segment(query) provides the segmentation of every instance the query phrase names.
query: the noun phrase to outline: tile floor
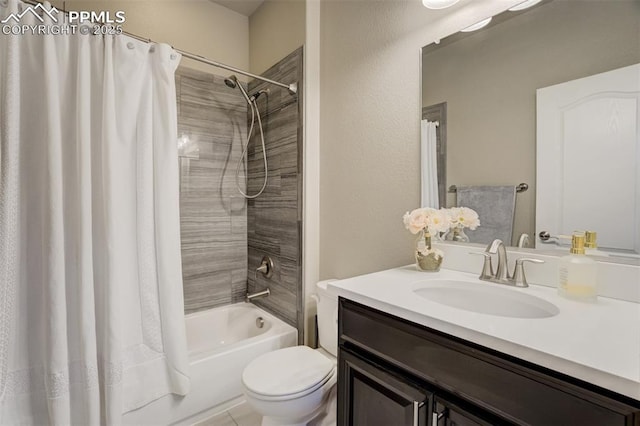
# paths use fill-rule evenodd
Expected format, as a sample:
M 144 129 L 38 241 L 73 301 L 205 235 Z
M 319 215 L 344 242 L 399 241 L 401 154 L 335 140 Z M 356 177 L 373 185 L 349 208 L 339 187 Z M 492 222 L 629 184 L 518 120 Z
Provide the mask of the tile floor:
M 226 411 L 201 421 L 191 426 L 261 426 L 262 417 L 251 408 L 246 402 L 242 403 L 231 408 Z M 316 416 L 309 424 L 309 426 L 336 426 L 337 398 L 337 388 L 334 386 L 329 397 L 329 401 L 324 407 L 323 411 Z
M 261 426 L 262 417 L 257 413 L 245 402 L 217 415 L 197 423 L 193 426 Z

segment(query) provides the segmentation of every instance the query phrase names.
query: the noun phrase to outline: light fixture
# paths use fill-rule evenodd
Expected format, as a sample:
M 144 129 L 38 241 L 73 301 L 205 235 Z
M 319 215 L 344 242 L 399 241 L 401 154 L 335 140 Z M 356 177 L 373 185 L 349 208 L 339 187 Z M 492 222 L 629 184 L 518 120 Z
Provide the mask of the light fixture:
M 427 8 L 432 9 L 443 9 L 447 8 L 455 4 L 460 0 L 422 0 L 423 5 Z
M 541 0 L 527 0 L 521 3 L 520 3 L 513 7 L 507 10 L 512 11 L 518 11 L 526 9 L 540 3 Z
M 480 29 L 484 27 L 490 23 L 492 19 L 492 17 L 490 17 L 483 20 L 472 25 L 461 30 L 461 32 L 472 32 Z

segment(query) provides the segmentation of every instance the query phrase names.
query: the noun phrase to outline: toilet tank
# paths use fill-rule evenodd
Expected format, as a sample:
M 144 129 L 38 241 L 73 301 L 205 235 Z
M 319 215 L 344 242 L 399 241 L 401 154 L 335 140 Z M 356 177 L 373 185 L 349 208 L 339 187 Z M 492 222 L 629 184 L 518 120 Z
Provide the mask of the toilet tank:
M 338 333 L 337 329 L 338 311 L 338 297 L 329 293 L 327 289 L 327 284 L 337 280 L 326 280 L 320 281 L 317 285 L 316 293 L 318 330 L 319 346 L 337 358 L 337 345 Z

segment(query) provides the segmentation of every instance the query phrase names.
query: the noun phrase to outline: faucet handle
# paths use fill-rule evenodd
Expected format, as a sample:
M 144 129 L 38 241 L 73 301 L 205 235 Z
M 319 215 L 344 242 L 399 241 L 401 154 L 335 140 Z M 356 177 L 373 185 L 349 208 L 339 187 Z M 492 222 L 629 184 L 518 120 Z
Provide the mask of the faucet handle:
M 528 258 L 520 258 L 516 260 L 515 268 L 512 280 L 513 284 L 517 287 L 528 287 L 528 285 L 524 269 L 524 262 L 528 262 L 540 264 L 545 263 L 543 260 Z
M 256 271 L 254 274 L 254 278 L 258 271 L 259 272 L 263 274 L 265 278 L 270 279 L 273 274 L 274 268 L 274 264 L 271 258 L 270 257 L 265 255 L 262 259 L 260 265 L 257 269 L 256 267 Z
M 482 271 L 479 278 L 481 280 L 490 278 L 494 277 L 494 274 L 492 266 L 491 254 L 487 252 L 469 252 L 469 254 L 475 255 L 479 255 L 484 256 L 484 262 Z

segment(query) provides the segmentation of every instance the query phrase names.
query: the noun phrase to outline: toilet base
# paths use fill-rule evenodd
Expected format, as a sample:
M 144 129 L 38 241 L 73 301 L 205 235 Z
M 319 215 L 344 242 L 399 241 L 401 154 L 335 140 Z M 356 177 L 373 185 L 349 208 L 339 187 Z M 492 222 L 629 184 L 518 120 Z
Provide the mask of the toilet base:
M 300 419 L 286 419 L 278 417 L 272 417 L 264 416 L 262 420 L 261 426 L 307 426 L 308 424 L 318 413 L 317 412 Z
M 262 420 L 261 426 L 335 426 L 337 417 L 337 387 L 334 386 L 328 394 L 322 404 L 312 413 L 302 418 L 295 419 L 276 417 L 264 416 Z

